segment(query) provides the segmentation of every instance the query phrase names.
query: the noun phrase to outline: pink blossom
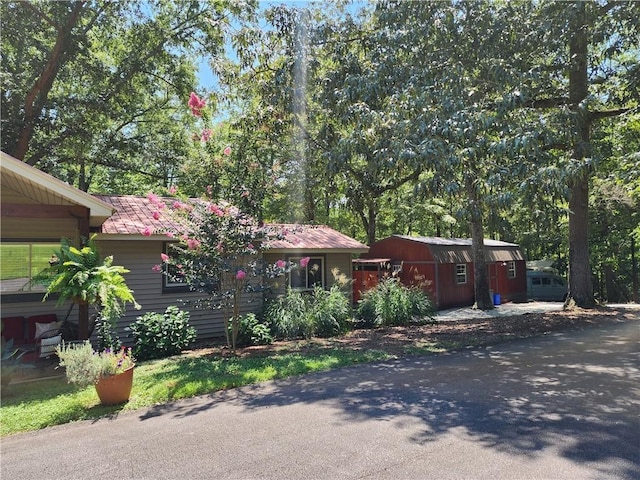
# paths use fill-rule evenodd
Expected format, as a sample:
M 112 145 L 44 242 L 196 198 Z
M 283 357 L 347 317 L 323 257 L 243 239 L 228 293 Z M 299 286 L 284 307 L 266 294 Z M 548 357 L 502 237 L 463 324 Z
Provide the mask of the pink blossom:
M 207 195 L 210 196 L 212 195 L 213 187 L 210 185 L 209 184 L 206 188 Z
M 169 192 L 171 195 L 175 195 L 177 193 L 178 189 L 175 185 L 173 185 L 169 188 Z
M 243 270 L 239 270 L 236 274 L 236 278 L 237 280 L 241 280 L 245 279 L 246 275 L 246 274 Z
M 224 211 L 221 209 L 215 204 L 210 204 L 208 208 L 210 212 L 220 217 L 224 216 Z
M 232 147 L 228 146 L 223 150 L 223 154 L 227 156 L 231 154 L 231 148 Z
M 201 132 L 200 139 L 202 142 L 206 142 L 210 139 L 212 134 L 212 130 L 207 128 Z
M 194 250 L 198 249 L 201 243 L 201 242 L 196 239 L 191 239 L 191 238 L 187 240 L 187 245 L 188 249 L 193 250 Z
M 193 115 L 200 117 L 202 113 L 201 110 L 206 106 L 206 102 L 204 99 L 200 99 L 194 92 L 191 92 L 190 97 L 188 104 L 190 108 Z
M 147 226 L 140 232 L 143 236 L 150 237 L 154 233 L 153 229 L 148 226 Z
M 167 231 L 166 234 L 167 237 L 171 238 L 175 238 L 175 233 L 170 231 Z
M 159 202 L 159 197 L 155 194 L 153 192 L 149 192 L 147 195 L 147 200 L 148 198 L 149 202 L 155 205 L 156 204 Z
M 299 263 L 301 267 L 306 268 L 310 260 L 310 257 L 303 257 L 305 258 L 301 258 Z
M 250 242 L 247 246 L 248 249 L 253 250 L 255 248 L 253 244 L 251 243 Z
M 283 260 L 281 259 L 276 262 L 277 269 L 278 268 L 282 269 L 286 267 L 286 262 Z
M 163 271 L 162 270 L 162 269 L 161 265 L 155 265 L 152 267 L 152 271 L 157 272 Z
M 161 253 L 161 258 L 163 262 L 168 262 L 170 258 L 167 254 L 163 253 Z
M 176 201 L 173 202 L 172 206 L 175 210 L 179 210 L 183 208 L 183 206 L 182 202 L 176 200 Z
M 241 197 L 248 197 L 249 195 L 249 193 L 246 189 L 241 195 Z
M 155 220 L 159 220 L 160 218 L 160 212 L 156 211 L 154 212 L 153 213 L 153 219 Z

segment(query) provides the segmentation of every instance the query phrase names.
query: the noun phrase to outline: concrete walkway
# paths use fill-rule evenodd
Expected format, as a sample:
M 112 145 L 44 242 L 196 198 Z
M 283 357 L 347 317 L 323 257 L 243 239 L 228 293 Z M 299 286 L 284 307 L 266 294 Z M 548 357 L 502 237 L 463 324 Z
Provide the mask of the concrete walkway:
M 640 330 L 638 322 L 627 323 L 555 334 L 452 354 L 411 358 L 346 368 L 227 391 L 94 421 L 79 422 L 3 439 L 0 445 L 1 478 L 32 479 L 110 478 L 133 479 L 454 479 L 640 479 Z
M 548 302 L 533 301 L 521 303 L 507 303 L 497 306 L 492 310 L 485 311 L 476 309 L 471 307 L 455 308 L 439 311 L 436 317 L 438 321 L 459 320 L 477 318 L 489 318 L 505 316 L 520 315 L 528 313 L 542 313 L 562 310 L 563 306 L 563 302 Z

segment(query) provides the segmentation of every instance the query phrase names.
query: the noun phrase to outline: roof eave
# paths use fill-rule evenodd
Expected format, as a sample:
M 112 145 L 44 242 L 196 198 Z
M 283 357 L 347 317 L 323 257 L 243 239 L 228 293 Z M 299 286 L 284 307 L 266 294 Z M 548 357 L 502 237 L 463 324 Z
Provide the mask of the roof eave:
M 2 160 L 1 169 L 9 171 L 24 178 L 31 183 L 52 191 L 71 202 L 88 208 L 90 212 L 90 227 L 99 227 L 108 218 L 113 215 L 115 209 L 110 205 L 58 179 L 11 156 L 4 152 L 0 152 L 0 157 Z

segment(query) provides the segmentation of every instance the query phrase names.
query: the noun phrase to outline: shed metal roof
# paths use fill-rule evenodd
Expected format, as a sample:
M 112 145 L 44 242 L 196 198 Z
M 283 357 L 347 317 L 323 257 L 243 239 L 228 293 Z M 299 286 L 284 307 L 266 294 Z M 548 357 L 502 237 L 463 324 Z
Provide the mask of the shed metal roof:
M 394 235 L 394 237 L 426 244 L 430 249 L 435 261 L 439 263 L 469 263 L 473 262 L 472 246 L 472 239 L 429 237 L 414 237 L 403 235 Z M 523 261 L 524 257 L 518 245 L 516 244 L 490 239 L 484 239 L 484 245 L 485 257 L 488 262 L 513 261 Z

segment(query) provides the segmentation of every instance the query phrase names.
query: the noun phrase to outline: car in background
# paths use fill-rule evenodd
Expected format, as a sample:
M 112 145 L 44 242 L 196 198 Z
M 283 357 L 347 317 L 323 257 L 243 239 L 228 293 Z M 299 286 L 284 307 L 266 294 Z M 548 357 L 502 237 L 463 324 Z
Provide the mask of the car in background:
M 568 294 L 568 287 L 566 281 L 560 276 L 554 273 L 542 271 L 527 270 L 527 295 L 530 300 L 555 301 L 565 301 Z

